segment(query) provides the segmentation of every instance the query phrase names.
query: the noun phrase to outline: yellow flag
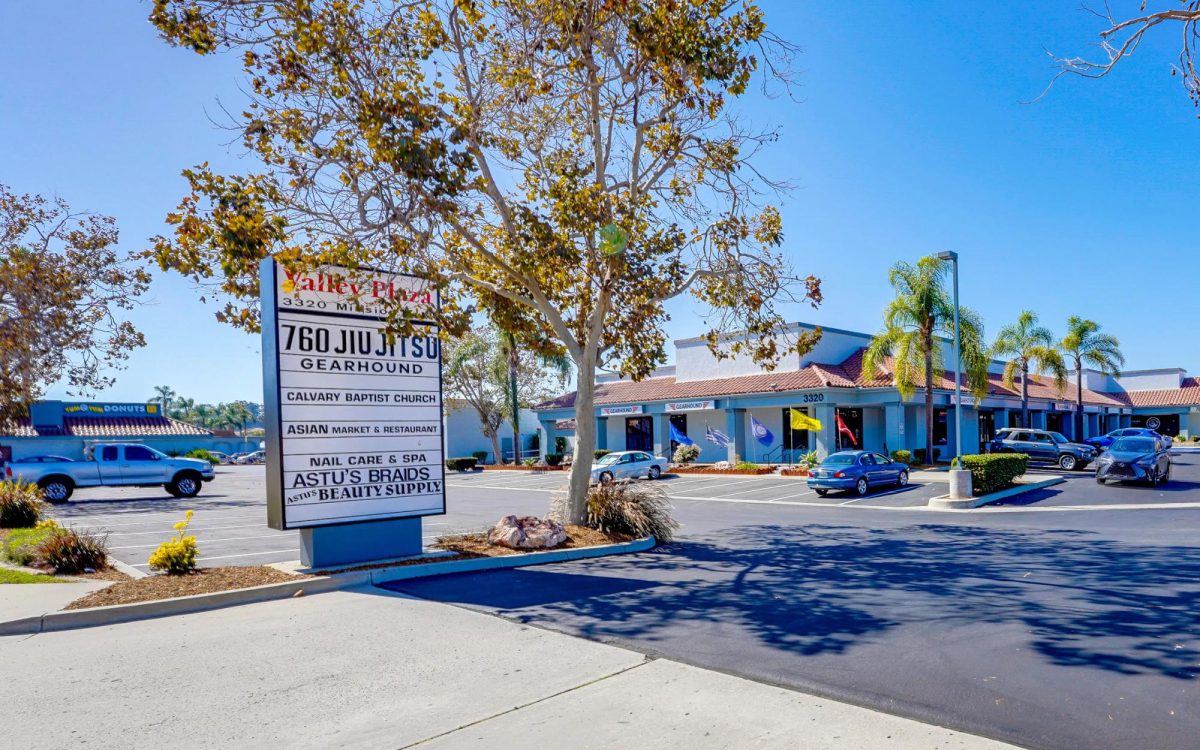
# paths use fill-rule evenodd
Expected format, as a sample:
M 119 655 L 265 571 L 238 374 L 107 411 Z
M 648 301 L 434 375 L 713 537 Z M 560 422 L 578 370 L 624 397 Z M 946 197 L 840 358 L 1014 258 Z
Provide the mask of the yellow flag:
M 794 408 L 793 407 L 790 411 L 790 421 L 792 429 L 798 430 L 819 431 L 822 429 L 822 423 L 817 419 L 808 416 Z

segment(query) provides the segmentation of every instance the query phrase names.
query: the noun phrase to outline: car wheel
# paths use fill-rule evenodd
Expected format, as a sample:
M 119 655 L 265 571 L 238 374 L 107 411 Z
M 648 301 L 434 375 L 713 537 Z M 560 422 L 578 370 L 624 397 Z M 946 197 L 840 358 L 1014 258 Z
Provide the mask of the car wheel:
M 599 479 L 600 484 L 605 485 L 611 484 L 613 481 L 613 474 L 607 471 L 600 474 Z
M 1059 457 L 1058 466 L 1065 471 L 1072 471 L 1076 468 L 1078 461 L 1073 455 L 1065 454 Z
M 862 496 L 867 494 L 869 488 L 868 483 L 866 479 L 861 477 L 857 480 L 855 488 L 858 495 Z
M 1158 469 L 1154 468 L 1148 472 L 1148 481 L 1151 487 L 1155 487 L 1159 485 L 1160 479 Z
M 814 490 L 817 495 L 823 497 L 827 495 L 830 490 L 827 489 L 818 488 Z
M 1105 485 L 1106 480 L 1104 478 L 1100 477 L 1096 477 L 1096 483 L 1102 486 Z
M 59 504 L 67 502 L 73 493 L 74 486 L 69 480 L 61 478 L 52 478 L 40 481 L 38 487 L 41 489 L 43 498 L 48 502 L 52 504 Z
M 189 498 L 194 497 L 199 494 L 202 486 L 202 480 L 193 474 L 188 473 L 180 476 L 173 482 L 165 487 L 169 493 L 178 498 Z
M 660 479 L 662 472 L 660 467 L 656 466 L 651 466 L 648 470 L 648 479 L 653 480 Z
M 902 487 L 907 485 L 909 480 L 909 476 L 907 471 L 901 471 L 898 476 L 897 481 L 897 485 Z

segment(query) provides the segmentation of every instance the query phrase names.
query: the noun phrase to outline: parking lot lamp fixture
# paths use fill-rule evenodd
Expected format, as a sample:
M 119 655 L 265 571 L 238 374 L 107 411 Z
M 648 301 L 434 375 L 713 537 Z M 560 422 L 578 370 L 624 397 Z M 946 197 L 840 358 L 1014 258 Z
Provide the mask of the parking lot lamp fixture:
M 944 251 L 937 254 L 937 258 L 944 261 L 951 261 L 953 265 L 954 350 L 955 418 L 955 457 L 961 464 L 962 450 L 961 402 L 961 340 L 959 316 L 958 254 L 953 251 Z

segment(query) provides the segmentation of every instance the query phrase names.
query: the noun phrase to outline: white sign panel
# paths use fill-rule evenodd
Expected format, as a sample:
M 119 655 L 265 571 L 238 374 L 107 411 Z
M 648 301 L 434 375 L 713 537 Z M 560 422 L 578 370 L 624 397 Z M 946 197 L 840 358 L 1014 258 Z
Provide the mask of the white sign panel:
M 430 321 L 439 303 L 435 289 L 423 278 L 377 271 L 328 268 L 310 274 L 288 274 L 269 258 L 262 267 L 263 348 L 267 435 L 268 523 L 272 528 L 291 529 L 445 513 L 444 463 L 442 429 L 441 354 L 437 325 Z M 410 307 L 415 333 L 389 342 L 382 331 L 384 318 L 396 303 Z
M 678 412 L 700 410 L 710 410 L 715 408 L 715 400 L 698 400 L 696 401 L 675 402 L 665 404 L 665 411 L 670 412 Z
M 600 410 L 602 416 L 611 416 L 631 414 L 639 414 L 643 413 L 643 405 L 631 405 L 629 406 L 603 407 Z

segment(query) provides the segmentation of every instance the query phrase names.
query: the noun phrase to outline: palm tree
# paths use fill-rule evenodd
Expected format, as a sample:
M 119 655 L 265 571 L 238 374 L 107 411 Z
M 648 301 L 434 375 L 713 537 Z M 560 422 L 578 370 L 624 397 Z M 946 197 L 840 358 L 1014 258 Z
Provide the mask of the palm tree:
M 884 310 L 884 329 L 873 338 L 863 357 L 863 374 L 876 373 L 891 358 L 893 366 L 893 382 L 904 400 L 911 398 L 919 383 L 923 386 L 925 398 L 925 447 L 927 459 L 933 462 L 934 388 L 934 371 L 944 372 L 944 351 L 952 345 L 954 306 L 945 286 L 950 263 L 932 256 L 920 258 L 915 266 L 905 262 L 898 263 L 889 271 L 889 280 L 897 295 Z M 986 393 L 988 360 L 983 342 L 983 322 L 977 313 L 960 306 L 961 356 L 967 387 L 979 399 Z
M 1066 335 L 1058 345 L 1064 355 L 1072 360 L 1076 376 L 1076 399 L 1074 423 L 1074 439 L 1083 440 L 1083 422 L 1082 367 L 1085 362 L 1101 372 L 1113 376 L 1118 376 L 1120 368 L 1125 364 L 1125 358 L 1120 349 L 1120 341 L 1113 335 L 1100 333 L 1101 326 L 1096 322 L 1076 316 L 1071 316 L 1068 321 Z
M 172 403 L 172 409 L 171 416 L 176 419 L 189 422 L 194 421 L 196 405 L 194 399 L 188 398 L 176 398 Z
M 147 403 L 158 403 L 160 406 L 160 413 L 165 416 L 170 408 L 177 394 L 170 386 L 164 385 L 154 387 L 155 396 L 147 400 Z
M 1060 393 L 1065 389 L 1066 378 L 1065 367 L 1061 354 L 1056 347 L 1053 334 L 1050 330 L 1037 324 L 1038 317 L 1034 312 L 1026 310 L 1020 313 L 1017 322 L 1001 329 L 992 347 L 992 353 L 995 357 L 1008 359 L 1003 374 L 1003 382 L 1007 388 L 1012 389 L 1017 375 L 1021 379 L 1022 427 L 1029 427 L 1028 404 L 1028 380 L 1030 372 L 1051 374 Z

